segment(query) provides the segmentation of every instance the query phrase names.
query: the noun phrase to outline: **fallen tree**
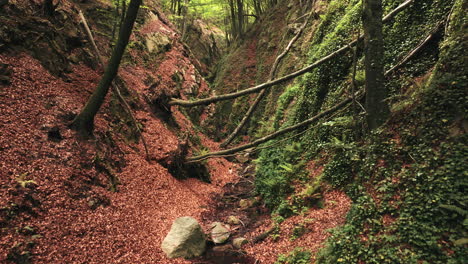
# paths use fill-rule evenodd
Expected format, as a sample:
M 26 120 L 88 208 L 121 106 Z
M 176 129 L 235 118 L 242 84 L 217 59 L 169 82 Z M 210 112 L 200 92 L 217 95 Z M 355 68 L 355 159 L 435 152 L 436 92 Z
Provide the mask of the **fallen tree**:
M 258 139 L 250 143 L 229 149 L 224 150 L 191 157 L 187 158 L 187 162 L 197 162 L 211 157 L 228 155 L 236 153 L 256 146 L 266 142 L 277 137 L 311 124 L 317 121 L 321 118 L 331 114 L 341 109 L 351 102 L 353 98 L 348 98 L 339 103 L 332 107 L 316 115 L 315 116 L 295 125 L 285 128 L 266 136 Z M 356 95 L 357 98 L 363 96 L 363 93 L 359 93 L 361 94 Z
M 261 101 L 265 97 L 267 89 L 263 89 L 257 96 L 255 100 L 246 113 L 239 124 L 234 130 L 220 146 L 224 148 L 231 143 L 234 138 L 239 134 L 241 130 L 246 124 L 250 119 Z M 280 63 L 284 57 L 288 54 L 293 44 L 297 41 L 304 30 L 309 21 L 312 16 L 313 12 L 310 12 L 308 16 L 295 35 L 290 41 L 287 46 L 281 54 L 277 56 L 271 69 L 269 75 L 268 81 L 272 81 L 275 76 Z
M 313 117 L 295 125 L 285 128 L 247 144 L 228 149 L 197 156 L 190 157 L 185 160 L 189 163 L 198 162 L 210 158 L 231 155 L 254 147 L 280 136 L 306 126 L 311 124 L 323 117 L 330 115 L 345 107 L 349 102 L 356 102 L 366 94 L 363 92 L 356 92 L 358 93 L 353 93 L 351 98 L 346 99 L 334 106 L 318 114 Z M 436 26 L 418 45 L 417 47 L 412 50 L 401 60 L 393 67 L 385 72 L 384 76 L 387 77 L 399 67 L 407 62 L 417 54 L 422 49 L 441 27 L 445 23 L 441 22 L 436 25 Z
M 341 48 L 317 61 L 302 69 L 285 76 L 263 83 L 247 89 L 232 93 L 201 99 L 188 101 L 186 100 L 175 99 L 171 99 L 168 103 L 170 105 L 176 105 L 184 107 L 191 107 L 203 105 L 207 105 L 215 102 L 229 100 L 239 97 L 258 92 L 265 89 L 269 88 L 273 86 L 293 79 L 304 74 L 321 65 L 340 55 L 342 55 L 352 49 L 358 42 L 363 40 L 364 36 L 360 35 L 357 39 L 347 44 Z M 399 6 L 384 17 L 382 21 L 385 23 L 390 21 L 393 17 L 406 8 L 415 0 L 407 0 Z

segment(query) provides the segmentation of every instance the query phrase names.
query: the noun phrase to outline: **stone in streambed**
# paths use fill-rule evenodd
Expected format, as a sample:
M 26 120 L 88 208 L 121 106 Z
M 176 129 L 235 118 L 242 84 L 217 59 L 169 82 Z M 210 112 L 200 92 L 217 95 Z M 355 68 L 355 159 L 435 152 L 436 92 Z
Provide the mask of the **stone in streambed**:
M 241 237 L 233 239 L 232 243 L 235 248 L 239 249 L 243 248 L 241 247 L 249 242 L 248 241 L 246 238 Z
M 206 248 L 206 242 L 204 233 L 199 223 L 194 218 L 190 217 L 180 217 L 175 220 L 171 227 L 171 230 L 163 241 L 161 247 L 164 253 L 170 258 L 190 258 L 199 256 L 203 254 Z
M 218 222 L 216 222 L 212 224 L 211 236 L 214 243 L 217 244 L 221 244 L 225 243 L 228 239 L 230 235 L 230 233 L 229 229 L 225 227 L 222 223 Z
M 231 225 L 237 225 L 241 224 L 241 222 L 239 218 L 235 216 L 232 215 L 227 218 L 227 223 Z

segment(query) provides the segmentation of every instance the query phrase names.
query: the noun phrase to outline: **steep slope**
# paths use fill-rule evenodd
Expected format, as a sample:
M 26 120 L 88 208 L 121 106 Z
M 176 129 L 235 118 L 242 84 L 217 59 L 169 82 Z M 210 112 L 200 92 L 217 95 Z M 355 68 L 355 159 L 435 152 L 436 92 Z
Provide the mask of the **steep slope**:
M 210 184 L 195 178 L 203 174 L 195 171 L 176 170 L 171 166 L 185 141 L 183 135 L 190 140 L 216 149 L 216 145 L 194 130 L 191 123 L 175 109 L 170 117 L 156 103 L 161 96 L 180 96 L 184 98 L 206 91 L 207 85 L 198 72 L 197 63 L 178 40 L 179 35 L 159 12 L 156 4 L 148 1 L 139 15 L 137 27 L 119 74 L 129 89 L 125 94 L 133 109 L 147 142 L 151 160 L 147 162 L 144 149 L 129 117 L 114 95 L 109 95 L 96 120 L 95 138 L 88 140 L 80 138 L 66 126 L 81 108 L 103 74 L 80 24 L 77 9 L 83 10 L 91 25 L 102 54 L 108 54 L 114 10 L 106 2 L 78 4 L 71 1 L 61 1 L 52 17 L 42 16 L 42 1 L 12 1 L 0 10 L 0 69 L 0 185 L 0 263 L 189 263 L 185 260 L 168 260 L 159 247 L 174 218 L 187 215 L 202 221 L 212 193 L 220 193 L 226 183 L 236 181 L 236 166 L 223 159 L 210 160 L 206 165 L 210 173 Z
M 273 264 L 278 253 L 286 254 L 295 246 L 305 248 L 279 258 L 279 263 L 295 263 L 291 259 L 313 259 L 318 247 L 307 244 L 318 231 L 314 221 L 307 222 L 308 215 L 315 215 L 313 206 L 333 206 L 326 198 L 330 189 L 344 191 L 352 203 L 343 226 L 334 229 L 325 249 L 319 254 L 318 263 L 462 263 L 466 257 L 466 196 L 462 193 L 466 186 L 466 72 L 466 63 L 461 51 L 466 48 L 466 17 L 461 13 L 467 6 L 466 1 L 436 1 L 416 1 L 386 24 L 384 29 L 386 50 L 385 59 L 386 71 L 398 66 L 387 74 L 387 85 L 392 94 L 388 100 L 392 109 L 391 117 L 380 130 L 370 133 L 365 129 L 365 113 L 359 108 L 348 107 L 330 117 L 323 118 L 315 125 L 266 143 L 251 151 L 259 153 L 256 162 L 256 189 L 267 206 L 272 209 L 278 231 L 268 238 L 262 260 Z M 261 137 L 270 132 L 301 122 L 341 101 L 351 94 L 353 54 L 349 52 L 323 64 L 291 83 L 274 87 L 244 134 L 243 140 Z M 254 24 L 250 37 L 228 56 L 220 67 L 216 89 L 218 94 L 235 91 L 265 81 L 265 74 L 258 69 L 268 69 L 275 57 L 275 51 L 257 43 L 280 43 L 273 40 L 276 32 L 286 32 L 293 13 L 297 18 L 306 11 L 293 8 L 300 6 L 298 1 L 290 5 L 284 0 L 256 26 Z M 292 72 L 288 65 L 312 63 L 344 46 L 358 36 L 360 22 L 360 1 L 314 1 L 312 12 L 317 14 L 293 51 L 285 60 L 279 76 Z M 240 120 L 254 95 L 219 104 L 211 121 L 212 131 L 221 131 L 225 134 L 215 133 L 220 140 L 236 126 L 226 120 Z M 360 47 L 356 81 L 359 87 L 363 85 L 364 75 Z M 388 13 L 404 1 L 384 1 L 385 13 Z M 324 172 L 314 173 L 307 164 L 312 164 Z M 321 192 L 325 200 L 316 204 Z M 251 251 L 262 250 L 262 246 L 254 246 Z M 296 233 L 292 232 L 292 225 L 297 227 Z M 295 242 L 298 236 L 305 239 Z M 411 53 L 409 60 L 402 60 Z M 283 220 L 293 215 L 292 220 Z M 417 52 L 412 52 L 421 44 Z

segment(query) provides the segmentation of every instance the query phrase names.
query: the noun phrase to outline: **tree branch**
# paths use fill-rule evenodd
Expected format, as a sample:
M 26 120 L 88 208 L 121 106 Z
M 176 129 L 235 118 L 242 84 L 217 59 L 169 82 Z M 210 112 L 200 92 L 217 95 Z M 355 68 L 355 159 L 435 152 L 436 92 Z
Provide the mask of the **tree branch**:
M 404 64 L 407 62 L 417 53 L 430 41 L 441 28 L 441 26 L 446 22 L 439 22 L 434 29 L 432 29 L 428 36 L 419 43 L 417 47 L 412 50 L 400 61 L 397 64 L 387 71 L 386 71 L 385 75 L 387 75 L 399 68 Z
M 230 144 L 235 137 L 239 134 L 241 130 L 251 118 L 254 112 L 257 108 L 259 104 L 266 94 L 266 88 L 259 93 L 254 102 L 250 107 L 244 116 L 239 124 L 235 129 L 228 137 L 220 146 L 223 148 Z M 290 50 L 294 43 L 297 41 L 307 25 L 313 13 L 310 12 L 306 20 L 301 26 L 295 36 L 291 39 L 289 43 L 282 53 L 276 58 L 272 67 L 270 71 L 268 81 L 273 80 L 276 74 L 276 72 L 281 61 L 287 54 Z
M 352 98 L 348 98 L 339 103 L 332 107 L 318 114 L 313 117 L 295 125 L 279 130 L 276 132 L 266 136 L 258 139 L 250 143 L 229 149 L 224 150 L 215 152 L 209 153 L 202 155 L 190 157 L 186 160 L 190 163 L 199 161 L 211 157 L 236 153 L 243 150 L 248 149 L 266 142 L 277 137 L 285 134 L 308 125 L 319 120 L 321 118 L 328 115 L 333 113 L 339 110 L 351 102 Z M 358 98 L 364 94 L 361 94 L 357 96 Z
M 140 135 L 146 153 L 146 157 L 149 162 L 150 157 L 145 138 L 144 137 L 139 127 L 135 117 L 129 105 L 122 95 L 120 91 L 118 86 L 115 81 L 112 81 L 111 87 L 113 91 L 117 96 L 117 97 L 120 102 L 124 107 L 129 114 L 138 134 Z M 81 10 L 79 10 L 79 15 L 81 19 L 88 37 L 91 42 L 100 63 L 103 68 L 104 66 L 104 60 L 99 51 L 96 44 L 92 33 L 89 27 L 86 19 L 83 14 Z M 118 79 L 118 74 L 117 77 Z
M 266 89 L 275 85 L 281 83 L 288 81 L 302 75 L 340 55 L 348 51 L 357 44 L 358 41 L 362 41 L 364 35 L 360 35 L 359 38 L 347 44 L 341 48 L 317 61 L 302 69 L 285 76 L 269 81 L 241 91 L 197 100 L 189 101 L 177 99 L 173 99 L 169 101 L 168 105 L 176 105 L 184 107 L 190 107 L 203 105 L 207 105 L 215 102 L 227 100 L 234 99 L 238 97 L 258 92 L 264 89 Z M 409 6 L 414 0 L 407 0 L 383 18 L 382 22 L 388 22 L 395 16 L 400 12 Z

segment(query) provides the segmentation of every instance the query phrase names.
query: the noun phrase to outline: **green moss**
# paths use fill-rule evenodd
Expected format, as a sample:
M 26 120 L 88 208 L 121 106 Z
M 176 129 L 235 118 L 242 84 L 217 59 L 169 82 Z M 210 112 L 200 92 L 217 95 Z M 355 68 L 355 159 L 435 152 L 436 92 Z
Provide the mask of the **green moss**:
M 468 184 L 466 157 L 468 153 L 464 144 L 467 140 L 463 127 L 466 123 L 467 101 L 466 88 L 468 84 L 464 54 L 467 48 L 466 29 L 466 16 L 461 12 L 466 6 L 466 1 L 458 0 L 452 14 L 448 31 L 441 30 L 431 42 L 413 58 L 389 78 L 387 84 L 391 90 L 392 117 L 382 129 L 359 141 L 355 141 L 355 127 L 363 124 L 363 115 L 353 119 L 351 109 L 344 110 L 323 124 L 305 132 L 303 136 L 287 139 L 280 145 L 261 151 L 258 163 L 256 184 L 258 192 L 264 196 L 266 203 L 284 216 L 290 214 L 296 208 L 284 198 L 298 190 L 290 189 L 291 177 L 281 169 L 286 165 L 294 166 L 299 160 L 324 158 L 326 164 L 322 179 L 346 192 L 353 202 L 345 225 L 334 230 L 326 248 L 319 254 L 318 263 L 452 263 L 463 263 L 463 257 L 468 254 L 466 247 L 459 243 L 468 236 L 465 215 L 458 213 L 467 211 L 468 198 L 463 192 Z M 303 77 L 293 85 L 289 86 L 276 103 L 276 113 L 272 122 L 264 125 L 276 128 L 300 122 L 341 100 L 348 91 L 350 79 L 351 53 L 323 65 Z M 396 16 L 392 22 L 385 25 L 386 69 L 390 68 L 421 42 L 439 21 L 445 21 L 454 1 L 433 0 L 429 1 L 417 1 L 408 9 Z M 360 22 L 360 1 L 331 1 L 311 44 L 309 55 L 310 63 L 339 48 L 352 39 Z M 399 5 L 401 1 L 386 0 L 384 6 L 387 13 Z M 286 151 L 284 145 L 292 145 L 300 143 L 300 151 Z M 446 206 L 459 208 L 459 212 L 448 210 Z M 363 80 L 363 74 L 358 74 L 358 80 Z M 357 68 L 362 72 L 361 61 Z M 305 186 L 312 183 L 304 181 Z

